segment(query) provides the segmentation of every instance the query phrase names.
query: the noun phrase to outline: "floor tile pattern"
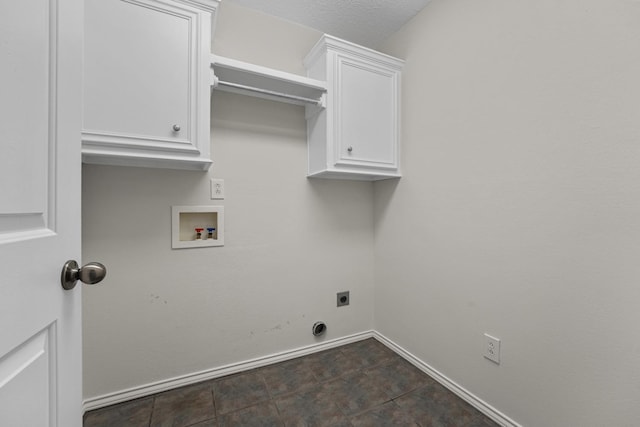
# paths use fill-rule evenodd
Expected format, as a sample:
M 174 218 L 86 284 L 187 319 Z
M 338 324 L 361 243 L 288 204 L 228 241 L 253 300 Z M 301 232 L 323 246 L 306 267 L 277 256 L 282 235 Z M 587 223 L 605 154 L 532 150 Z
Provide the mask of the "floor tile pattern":
M 85 413 L 84 427 L 232 427 L 236 426 L 355 427 L 417 426 L 422 427 L 490 427 L 498 425 L 373 338 L 273 365 L 165 392 L 152 396 Z

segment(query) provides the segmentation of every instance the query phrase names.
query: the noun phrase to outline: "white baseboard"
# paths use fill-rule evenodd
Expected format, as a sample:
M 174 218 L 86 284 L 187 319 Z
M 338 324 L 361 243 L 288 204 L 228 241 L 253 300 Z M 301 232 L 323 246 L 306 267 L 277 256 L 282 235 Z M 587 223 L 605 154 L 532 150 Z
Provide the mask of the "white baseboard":
M 303 347 L 245 361 L 227 365 L 177 377 L 87 399 L 83 403 L 84 412 L 170 390 L 176 388 L 193 384 L 257 368 L 288 360 L 373 337 L 448 389 L 491 419 L 502 426 L 507 427 L 523 427 L 510 418 L 468 391 L 403 348 L 376 331 L 367 331 L 344 337 Z
M 506 427 L 522 427 L 522 426 L 499 411 L 450 379 L 435 369 L 403 348 L 376 331 L 373 331 L 373 337 L 441 384 L 466 402 L 500 425 Z
M 206 370 L 139 386 L 87 399 L 83 403 L 83 411 L 88 411 L 170 390 L 176 388 L 233 374 L 296 358 L 373 337 L 374 331 L 367 331 L 344 337 L 270 355 Z

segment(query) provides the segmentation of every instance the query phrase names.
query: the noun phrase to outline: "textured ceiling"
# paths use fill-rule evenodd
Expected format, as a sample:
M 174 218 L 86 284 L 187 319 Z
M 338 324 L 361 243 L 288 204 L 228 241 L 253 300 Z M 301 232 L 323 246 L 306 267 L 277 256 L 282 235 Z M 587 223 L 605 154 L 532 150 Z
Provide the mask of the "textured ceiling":
M 373 48 L 377 48 L 379 44 L 402 27 L 405 23 L 418 13 L 431 0 L 224 0 L 313 28 L 325 33 L 359 44 Z

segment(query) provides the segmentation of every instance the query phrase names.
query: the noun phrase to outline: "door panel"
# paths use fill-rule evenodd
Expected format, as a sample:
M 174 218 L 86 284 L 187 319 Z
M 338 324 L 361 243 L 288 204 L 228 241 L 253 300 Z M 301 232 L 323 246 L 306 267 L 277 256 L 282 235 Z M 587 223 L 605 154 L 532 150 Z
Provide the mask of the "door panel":
M 51 368 L 52 363 L 49 345 L 49 327 L 29 339 L 4 357 L 0 362 L 0 415 L 1 425 L 12 426 L 47 426 L 50 418 L 45 409 L 55 409 L 55 389 L 51 387 L 55 382 L 54 372 Z
M 12 119 L 2 121 L 2 143 L 0 147 L 0 210 L 0 229 L 9 229 L 13 226 L 3 226 L 2 222 L 15 221 L 15 216 L 31 216 L 24 220 L 31 224 L 33 214 L 41 214 L 46 210 L 48 145 L 50 141 L 49 128 L 50 104 L 49 57 L 50 49 L 49 36 L 53 29 L 50 20 L 48 1 L 36 1 L 34 2 L 16 2 L 15 6 L 4 2 L 0 8 L 3 18 L 0 28 L 0 41 L 10 40 L 10 44 L 0 43 L 2 67 L 0 68 L 3 100 L 0 104 L 0 117 Z M 22 176 L 23 180 L 20 185 L 16 185 L 15 176 Z M 13 216 L 5 221 L 7 213 Z M 21 30 L 29 28 L 29 32 Z
M 159 8 L 152 2 L 133 0 L 90 0 L 87 5 L 86 23 L 85 76 L 85 106 L 84 129 L 90 132 L 129 136 L 145 139 L 183 139 L 189 136 L 191 94 L 193 59 L 190 55 L 193 33 L 191 15 L 174 7 Z M 175 123 L 182 127 L 182 132 L 175 132 L 172 127 Z
M 395 165 L 396 139 L 395 74 L 386 69 L 378 68 L 371 64 L 362 62 L 349 58 L 339 58 L 340 81 L 338 115 L 337 119 L 340 139 L 338 143 L 337 163 L 385 166 Z

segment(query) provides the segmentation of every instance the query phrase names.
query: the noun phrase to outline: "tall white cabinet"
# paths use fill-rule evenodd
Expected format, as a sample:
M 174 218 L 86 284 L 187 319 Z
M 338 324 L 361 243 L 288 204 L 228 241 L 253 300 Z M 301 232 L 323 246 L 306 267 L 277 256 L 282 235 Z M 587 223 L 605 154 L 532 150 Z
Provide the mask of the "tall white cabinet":
M 320 109 L 314 106 L 307 107 L 308 157 L 310 177 L 368 180 L 375 180 L 400 177 L 399 154 L 400 126 L 400 92 L 403 61 L 381 53 L 325 34 L 305 58 L 308 77 L 327 82 L 326 109 Z
M 210 60 L 212 22 L 218 6 L 218 0 L 85 0 L 84 88 L 84 112 L 82 142 L 83 162 L 91 163 L 202 170 L 207 170 L 211 164 L 210 153 L 210 87 L 214 78 Z

